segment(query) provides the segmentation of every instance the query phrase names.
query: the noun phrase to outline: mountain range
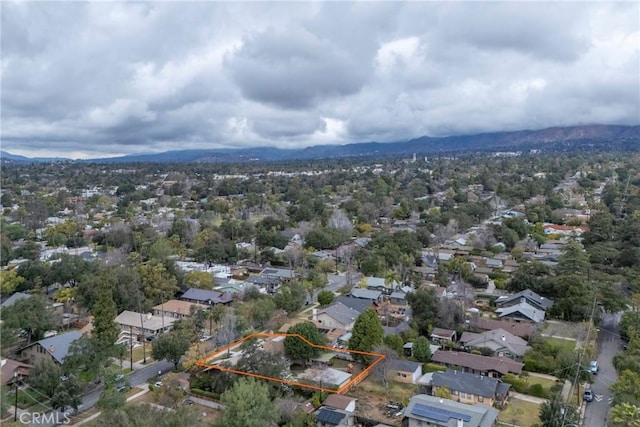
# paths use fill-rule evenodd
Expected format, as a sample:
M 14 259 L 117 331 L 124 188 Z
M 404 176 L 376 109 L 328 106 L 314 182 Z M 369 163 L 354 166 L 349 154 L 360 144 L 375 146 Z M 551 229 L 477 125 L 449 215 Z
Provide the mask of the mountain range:
M 133 163 L 137 162 L 150 163 L 218 162 L 277 161 L 307 160 L 328 158 L 401 156 L 470 152 L 485 152 L 539 150 L 558 151 L 593 149 L 602 151 L 611 150 L 640 150 L 640 126 L 604 125 L 586 125 L 584 126 L 556 127 L 539 130 L 527 130 L 441 137 L 430 137 L 426 136 L 410 140 L 383 143 L 375 142 L 354 143 L 342 145 L 320 145 L 297 149 L 282 149 L 274 147 L 264 147 L 229 149 L 200 149 L 171 151 L 149 154 L 142 153 L 110 158 L 100 158 L 74 161 L 80 162 L 109 163 Z M 73 161 L 65 158 L 30 158 L 1 151 L 0 156 L 3 163 L 31 163 L 40 162 Z

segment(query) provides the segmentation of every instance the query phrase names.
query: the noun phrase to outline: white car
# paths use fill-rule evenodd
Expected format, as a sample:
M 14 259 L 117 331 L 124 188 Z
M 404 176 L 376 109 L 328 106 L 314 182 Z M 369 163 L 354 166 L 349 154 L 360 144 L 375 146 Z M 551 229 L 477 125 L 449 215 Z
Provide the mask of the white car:
M 210 336 L 205 336 L 201 337 L 199 341 L 202 342 L 208 341 L 209 340 L 213 337 Z
M 157 387 L 160 387 L 164 384 L 160 381 L 157 381 L 154 385 Z
M 596 375 L 599 371 L 599 366 L 598 362 L 594 360 L 595 361 L 591 361 L 590 364 L 589 371 L 590 369 L 591 374 Z

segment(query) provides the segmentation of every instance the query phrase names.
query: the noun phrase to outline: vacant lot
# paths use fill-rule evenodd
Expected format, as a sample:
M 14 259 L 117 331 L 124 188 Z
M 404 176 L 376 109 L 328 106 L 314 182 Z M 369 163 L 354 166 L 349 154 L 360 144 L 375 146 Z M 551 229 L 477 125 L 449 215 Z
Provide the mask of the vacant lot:
M 391 381 L 389 384 L 389 391 L 387 392 L 379 379 L 372 375 L 357 386 L 351 389 L 347 394 L 358 399 L 357 412 L 361 416 L 394 426 L 401 426 L 402 417 L 387 417 L 387 411 L 386 406 L 390 400 L 407 404 L 410 397 L 417 394 L 418 390 L 417 386 L 410 384 L 404 384 Z
M 586 323 L 580 323 L 566 322 L 554 320 L 546 320 L 540 332 L 542 336 L 549 337 L 556 337 L 574 341 L 584 339 L 586 334 Z
M 511 398 L 507 407 L 507 408 L 500 412 L 498 419 L 499 421 L 508 425 L 512 425 L 522 427 L 530 427 L 537 423 L 541 422 L 538 416 L 539 412 L 539 405 L 535 403 L 530 402 L 517 399 Z

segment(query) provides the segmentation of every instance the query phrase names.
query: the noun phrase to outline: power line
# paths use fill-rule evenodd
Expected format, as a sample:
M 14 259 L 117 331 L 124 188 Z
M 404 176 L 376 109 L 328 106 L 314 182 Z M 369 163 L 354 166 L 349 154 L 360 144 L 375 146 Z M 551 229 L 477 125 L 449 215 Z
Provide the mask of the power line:
M 594 295 L 589 324 L 588 326 L 585 343 L 582 348 L 579 355 L 576 372 L 575 378 L 573 384 L 573 389 L 577 389 L 580 376 L 581 371 L 582 373 L 582 361 L 587 348 L 587 345 L 590 339 L 591 329 L 593 325 L 593 319 L 595 314 L 597 299 L 597 294 L 593 288 Z M 562 427 L 565 427 L 566 417 L 566 412 L 564 412 L 562 420 Z M 590 285 L 591 284 L 590 277 L 590 268 L 587 273 L 587 279 Z M 579 424 L 581 420 L 581 417 L 579 417 Z M 578 402 L 579 400 L 579 394 L 578 396 Z

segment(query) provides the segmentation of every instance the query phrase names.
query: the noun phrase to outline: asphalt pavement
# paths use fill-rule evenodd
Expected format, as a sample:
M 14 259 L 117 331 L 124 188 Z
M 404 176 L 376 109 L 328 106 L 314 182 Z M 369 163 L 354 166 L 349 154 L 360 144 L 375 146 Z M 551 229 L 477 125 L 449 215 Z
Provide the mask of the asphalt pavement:
M 609 412 L 614 394 L 608 388 L 617 380 L 617 374 L 613 364 L 613 358 L 620 351 L 621 347 L 618 324 L 622 313 L 616 313 L 612 314 L 606 313 L 604 317 L 599 329 L 596 342 L 597 346 L 598 362 L 600 366 L 600 370 L 598 374 L 594 376 L 594 383 L 590 386 L 594 393 L 594 401 L 584 403 L 586 406 L 583 427 L 602 427 L 607 425 Z
M 151 379 L 158 376 L 159 371 L 163 375 L 171 371 L 174 366 L 171 362 L 163 361 L 158 361 L 135 371 L 125 377 L 128 385 L 134 387 L 147 382 Z M 104 387 L 102 383 L 83 396 L 81 405 L 78 410 L 78 415 L 96 406 Z M 52 420 L 58 420 L 60 423 L 32 423 L 31 426 L 45 426 L 50 427 L 58 425 L 63 425 L 64 420 L 66 419 L 64 413 L 58 413 L 52 417 L 46 417 L 43 419 Z

